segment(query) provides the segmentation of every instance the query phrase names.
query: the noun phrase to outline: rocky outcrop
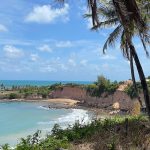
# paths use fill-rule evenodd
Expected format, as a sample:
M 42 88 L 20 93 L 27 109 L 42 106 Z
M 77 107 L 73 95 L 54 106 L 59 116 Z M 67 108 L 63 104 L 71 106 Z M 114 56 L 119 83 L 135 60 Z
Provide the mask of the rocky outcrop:
M 133 101 L 126 93 L 122 91 L 118 91 L 118 89 L 114 94 L 108 95 L 105 94 L 105 93 L 100 97 L 93 97 L 88 94 L 85 89 L 78 87 L 69 87 L 67 86 L 56 90 L 51 93 L 50 94 L 50 98 L 66 98 L 78 100 L 81 102 L 79 103 L 85 106 L 90 106 L 100 108 L 112 108 L 113 104 L 117 102 L 119 105 L 120 109 L 125 110 L 129 110 L 131 109 L 133 105 Z

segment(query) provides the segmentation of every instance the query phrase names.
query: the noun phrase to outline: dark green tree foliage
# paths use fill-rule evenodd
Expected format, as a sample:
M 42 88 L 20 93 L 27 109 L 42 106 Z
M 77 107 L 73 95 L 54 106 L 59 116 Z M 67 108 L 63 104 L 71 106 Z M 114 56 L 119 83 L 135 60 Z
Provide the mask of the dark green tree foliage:
M 38 95 L 43 97 L 41 98 L 47 98 L 50 91 L 50 86 L 40 86 L 42 87 L 34 86 L 28 86 L 20 88 L 19 93 L 24 95 L 25 98 L 33 94 L 34 94 Z
M 125 93 L 129 94 L 127 95 L 131 97 L 131 99 L 138 98 L 139 97 L 139 93 L 143 92 L 142 91 L 142 87 L 140 82 L 137 82 L 136 84 L 137 90 L 135 90 L 133 85 L 128 85 L 125 89 Z M 150 81 L 148 81 L 147 84 L 148 86 L 149 92 L 150 94 Z
M 16 99 L 20 96 L 15 93 L 10 93 L 8 98 L 11 99 Z
M 52 91 L 58 89 L 62 89 L 63 85 L 61 82 L 59 83 L 57 83 L 50 86 L 49 89 L 50 90 Z
M 48 136 L 44 139 L 43 139 L 39 136 L 41 136 L 41 131 L 37 131 L 34 135 L 30 135 L 26 138 L 21 138 L 19 143 L 17 145 L 15 149 L 16 150 L 56 150 L 62 148 L 66 149 L 67 147 L 68 149 L 69 145 L 67 138 L 63 137 L 61 139 L 57 139 L 54 137 L 50 135 Z M 6 145 L 1 146 L 2 150 L 10 150 L 10 146 L 8 144 L 4 144 Z
M 129 95 L 131 98 L 131 99 L 139 97 L 138 96 L 138 91 L 135 91 L 134 87 L 132 86 L 134 85 L 127 85 L 129 86 L 125 89 L 125 94 L 126 92 L 128 96 Z
M 103 93 L 106 93 L 107 95 L 112 94 L 115 92 L 119 85 L 116 81 L 114 82 L 112 82 L 104 77 L 105 76 L 98 76 L 98 77 L 97 81 L 93 84 L 88 85 L 87 88 L 87 92 L 92 96 L 100 97 Z

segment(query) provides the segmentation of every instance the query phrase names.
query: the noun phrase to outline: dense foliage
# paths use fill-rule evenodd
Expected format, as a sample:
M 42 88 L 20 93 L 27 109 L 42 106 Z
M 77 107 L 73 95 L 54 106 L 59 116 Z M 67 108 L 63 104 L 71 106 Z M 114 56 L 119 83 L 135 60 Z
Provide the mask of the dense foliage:
M 7 96 L 10 96 L 7 98 L 11 99 L 15 99 L 19 98 L 19 95 L 15 93 L 11 93 Z
M 137 98 L 138 98 L 139 95 L 142 91 L 142 87 L 140 82 L 137 82 L 136 85 L 137 89 L 136 91 L 133 85 L 128 85 L 125 89 L 125 93 L 128 93 L 126 94 L 132 98 L 132 99 Z M 150 92 L 150 81 L 147 81 L 148 88 L 149 90 L 149 94 Z
M 128 86 L 125 90 L 125 91 L 127 94 L 128 95 L 133 99 L 134 98 L 138 97 L 138 92 L 136 91 L 135 90 L 133 86 L 132 85 L 128 85 Z
M 93 84 L 88 85 L 87 88 L 87 92 L 92 96 L 100 97 L 103 93 L 105 93 L 109 95 L 109 94 L 113 94 L 115 92 L 119 85 L 116 81 L 114 82 L 112 82 L 104 77 L 105 76 L 98 76 L 98 77 L 97 81 Z
M 24 95 L 25 98 L 33 94 L 35 95 L 42 96 L 42 98 L 47 98 L 50 91 L 50 87 L 48 86 L 40 86 L 42 87 L 34 86 L 26 86 L 25 88 L 21 88 L 19 91 L 19 93 Z

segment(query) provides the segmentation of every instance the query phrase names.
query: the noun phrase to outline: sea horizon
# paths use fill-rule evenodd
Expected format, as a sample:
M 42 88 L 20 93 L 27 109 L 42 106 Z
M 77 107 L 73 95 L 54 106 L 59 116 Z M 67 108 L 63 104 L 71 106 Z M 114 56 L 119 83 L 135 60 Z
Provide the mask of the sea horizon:
M 2 83 L 5 87 L 20 86 L 28 86 L 26 85 L 35 86 L 48 86 L 54 84 L 60 83 L 65 84 L 69 83 L 80 84 L 86 84 L 84 85 L 92 83 L 95 81 L 67 81 L 63 80 L 65 81 L 59 80 L 61 81 L 47 80 L 0 80 L 0 85 L 2 85 Z

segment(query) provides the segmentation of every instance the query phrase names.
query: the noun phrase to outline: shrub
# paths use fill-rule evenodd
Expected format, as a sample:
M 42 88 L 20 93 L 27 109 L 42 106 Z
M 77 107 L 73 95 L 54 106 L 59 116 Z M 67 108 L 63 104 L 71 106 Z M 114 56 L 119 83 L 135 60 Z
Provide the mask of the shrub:
M 116 81 L 114 82 L 109 82 L 111 81 L 107 79 L 103 76 L 98 76 L 98 77 L 97 81 L 93 84 L 88 85 L 87 88 L 86 87 L 88 93 L 92 96 L 100 97 L 104 92 L 108 94 L 109 96 L 109 94 L 113 94 L 115 92 L 119 85 Z
M 60 82 L 61 83 L 57 83 L 50 86 L 49 89 L 51 91 L 58 89 L 62 89 L 63 87 L 62 83 Z
M 15 99 L 19 97 L 16 93 L 10 93 L 8 97 L 10 99 Z
M 5 144 L 1 146 L 1 149 L 4 150 L 10 150 L 10 148 L 9 144 Z
M 137 98 L 138 96 L 138 91 L 135 91 L 134 87 L 132 86 L 134 85 L 128 85 L 125 89 L 125 93 L 127 93 L 127 95 L 131 97 L 133 100 L 133 98 Z

